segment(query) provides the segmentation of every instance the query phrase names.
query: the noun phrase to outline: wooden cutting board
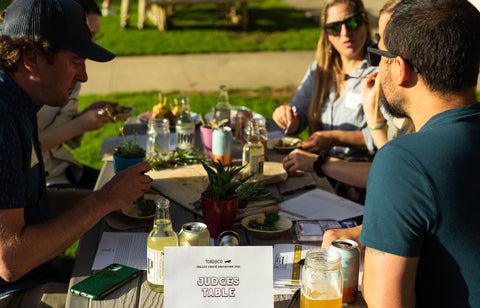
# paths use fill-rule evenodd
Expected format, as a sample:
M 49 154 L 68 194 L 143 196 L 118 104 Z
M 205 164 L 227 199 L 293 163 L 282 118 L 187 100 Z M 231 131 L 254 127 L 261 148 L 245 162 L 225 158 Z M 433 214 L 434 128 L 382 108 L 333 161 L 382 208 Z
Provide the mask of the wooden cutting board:
M 206 172 L 201 164 L 194 164 L 196 165 L 183 166 L 155 171 L 151 171 L 147 173 L 153 180 L 151 186 L 165 196 L 188 209 L 202 216 L 201 210 L 195 210 L 193 203 L 200 199 L 201 194 L 208 186 L 208 181 Z M 269 184 L 281 182 L 286 180 L 288 176 L 284 170 L 281 163 L 275 162 L 265 162 L 264 171 L 265 181 Z M 253 206 L 248 206 L 247 210 L 238 215 L 237 219 L 260 212 L 271 211 L 278 210 L 278 205 L 271 206 L 269 201 L 266 205 L 251 204 Z

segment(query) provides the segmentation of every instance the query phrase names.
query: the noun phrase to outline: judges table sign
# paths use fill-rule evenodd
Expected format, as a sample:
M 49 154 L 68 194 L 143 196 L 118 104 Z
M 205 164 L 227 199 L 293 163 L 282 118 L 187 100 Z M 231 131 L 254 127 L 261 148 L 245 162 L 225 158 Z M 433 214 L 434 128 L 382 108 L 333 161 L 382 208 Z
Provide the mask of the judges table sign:
M 164 305 L 168 308 L 201 307 L 215 308 L 273 307 L 273 258 L 272 247 L 254 246 L 236 246 L 232 247 L 224 246 L 222 247 L 165 247 L 165 272 Z

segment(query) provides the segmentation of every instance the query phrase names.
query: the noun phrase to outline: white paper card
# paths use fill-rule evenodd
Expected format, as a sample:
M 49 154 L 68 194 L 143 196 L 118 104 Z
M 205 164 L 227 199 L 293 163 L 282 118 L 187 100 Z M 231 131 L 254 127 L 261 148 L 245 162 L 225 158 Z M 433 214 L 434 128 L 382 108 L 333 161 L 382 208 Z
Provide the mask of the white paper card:
M 132 232 L 103 232 L 95 257 L 92 267 L 92 270 L 99 270 L 113 263 L 117 263 L 136 268 L 140 270 L 146 270 L 147 266 L 146 248 L 148 233 Z
M 165 278 L 164 301 L 165 307 L 176 308 L 195 307 L 216 308 L 273 307 L 273 254 L 271 246 L 239 246 L 231 247 L 225 246 L 223 247 L 165 247 Z
M 293 220 L 305 219 L 312 220 L 343 220 L 363 215 L 364 209 L 362 205 L 323 190 L 317 188 L 299 196 L 280 203 L 280 215 L 288 217 Z

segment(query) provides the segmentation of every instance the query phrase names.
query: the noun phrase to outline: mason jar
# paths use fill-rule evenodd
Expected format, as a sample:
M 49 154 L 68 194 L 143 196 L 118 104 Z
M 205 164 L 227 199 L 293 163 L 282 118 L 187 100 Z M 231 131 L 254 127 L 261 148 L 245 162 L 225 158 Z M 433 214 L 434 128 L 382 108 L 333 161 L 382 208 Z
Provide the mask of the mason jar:
M 168 119 L 160 118 L 156 118 L 154 119 L 150 119 L 148 123 L 147 137 L 146 150 L 146 158 L 163 158 L 167 157 L 170 150 L 170 125 Z
M 302 271 L 300 307 L 305 308 L 319 307 L 324 308 L 342 308 L 343 283 L 341 267 L 341 256 L 338 252 L 328 249 L 320 248 L 310 250 L 307 252 Z

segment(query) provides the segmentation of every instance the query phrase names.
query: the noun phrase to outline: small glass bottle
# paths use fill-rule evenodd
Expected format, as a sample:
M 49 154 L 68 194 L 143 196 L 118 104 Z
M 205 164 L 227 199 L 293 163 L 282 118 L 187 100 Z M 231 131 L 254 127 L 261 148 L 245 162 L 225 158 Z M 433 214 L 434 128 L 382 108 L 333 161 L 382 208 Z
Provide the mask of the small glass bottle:
M 195 142 L 195 124 L 193 119 L 191 115 L 189 100 L 186 96 L 181 99 L 181 104 L 178 118 L 176 124 L 176 150 L 188 150 L 194 148 Z
M 149 120 L 148 125 L 147 137 L 146 152 L 146 158 L 160 158 L 168 156 L 170 149 L 170 127 L 169 120 L 164 118 L 157 118 Z
M 244 169 L 244 175 L 247 176 L 254 174 L 249 180 L 251 182 L 255 182 L 263 180 L 264 156 L 264 148 L 261 142 L 259 132 L 258 125 L 256 120 L 250 120 L 247 125 L 246 135 L 247 141 L 243 147 L 242 160 L 242 165 L 248 164 Z
M 256 120 L 258 124 L 259 134 L 260 140 L 264 148 L 264 158 L 266 162 L 267 160 L 267 150 L 268 150 L 267 146 L 268 136 L 268 132 L 266 126 L 266 119 L 264 118 L 258 118 Z
M 343 283 L 341 267 L 341 255 L 337 252 L 333 250 L 323 248 L 308 250 L 302 272 L 301 285 L 300 308 L 317 307 L 327 307 L 338 308 L 342 307 Z
M 231 114 L 231 106 L 229 102 L 228 95 L 227 87 L 225 85 L 221 85 L 219 89 L 219 96 L 217 100 L 217 102 L 214 108 L 214 118 L 219 124 L 222 120 L 226 119 L 228 120 L 225 126 L 230 126 L 231 120 L 230 118 Z
M 164 198 L 160 198 L 157 202 L 157 206 L 154 224 L 152 230 L 149 234 L 147 241 L 147 281 L 150 289 L 156 292 L 163 293 L 164 289 L 164 247 L 169 246 L 178 246 L 178 238 L 172 227 L 172 223 L 169 211 L 169 201 Z

